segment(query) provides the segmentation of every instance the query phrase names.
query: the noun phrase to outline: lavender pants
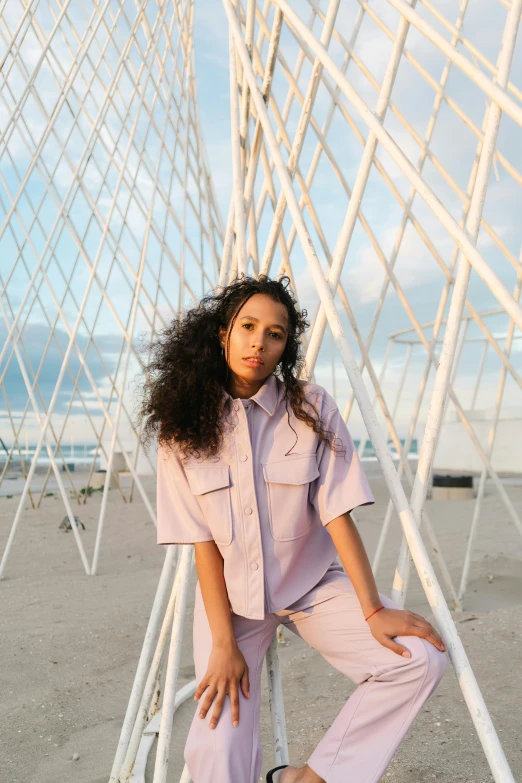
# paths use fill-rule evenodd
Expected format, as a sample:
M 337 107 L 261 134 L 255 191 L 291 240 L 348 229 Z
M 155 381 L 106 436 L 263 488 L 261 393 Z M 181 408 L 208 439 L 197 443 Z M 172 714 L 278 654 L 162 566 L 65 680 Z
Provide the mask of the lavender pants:
M 446 655 L 421 637 L 407 635 L 395 638 L 411 652 L 411 658 L 406 658 L 381 645 L 372 635 L 350 579 L 344 571 L 328 582 L 326 578 L 289 608 L 276 613 L 266 613 L 264 620 L 252 620 L 233 613 L 233 623 L 238 645 L 249 667 L 250 699 L 245 698 L 239 688 L 240 714 L 238 727 L 232 727 L 230 699 L 227 695 L 216 728 L 208 728 L 215 701 L 203 719 L 199 717 L 199 703 L 191 725 L 183 754 L 193 783 L 258 783 L 262 764 L 262 750 L 259 733 L 261 693 L 260 682 L 264 657 L 279 623 L 304 640 L 321 654 L 328 662 L 358 685 L 332 724 L 306 762 L 326 783 L 378 783 L 420 709 L 436 688 L 446 669 Z M 212 647 L 212 638 L 198 582 L 196 593 L 193 631 L 196 683 L 204 677 Z M 389 608 L 400 608 L 390 598 L 379 592 L 382 604 Z M 290 759 L 291 766 L 298 765 Z

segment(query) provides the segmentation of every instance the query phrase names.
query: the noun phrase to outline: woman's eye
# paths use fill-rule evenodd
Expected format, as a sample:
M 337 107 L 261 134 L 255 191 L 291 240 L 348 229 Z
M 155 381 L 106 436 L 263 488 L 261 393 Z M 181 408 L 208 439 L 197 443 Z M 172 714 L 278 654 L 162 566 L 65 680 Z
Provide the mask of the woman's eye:
M 276 339 L 283 339 L 281 334 L 276 332 L 272 332 L 269 334 L 274 335 L 278 338 Z M 241 325 L 243 327 L 241 328 L 252 326 L 254 325 L 250 323 L 245 323 Z

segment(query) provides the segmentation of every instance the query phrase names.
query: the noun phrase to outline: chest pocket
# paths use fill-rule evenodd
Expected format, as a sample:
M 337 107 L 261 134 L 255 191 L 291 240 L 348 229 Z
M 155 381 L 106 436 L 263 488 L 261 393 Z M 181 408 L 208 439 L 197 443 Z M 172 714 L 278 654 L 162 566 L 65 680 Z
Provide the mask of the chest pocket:
M 309 530 L 313 519 L 309 505 L 309 484 L 320 475 L 315 453 L 294 458 L 263 463 L 263 471 L 267 489 L 270 527 L 273 538 L 279 541 L 286 541 L 293 540 L 305 535 Z
M 206 465 L 201 467 L 186 468 L 185 472 L 192 493 L 196 496 L 216 544 L 229 545 L 232 540 L 232 518 L 230 480 L 230 469 L 228 465 L 222 465 L 210 466 Z

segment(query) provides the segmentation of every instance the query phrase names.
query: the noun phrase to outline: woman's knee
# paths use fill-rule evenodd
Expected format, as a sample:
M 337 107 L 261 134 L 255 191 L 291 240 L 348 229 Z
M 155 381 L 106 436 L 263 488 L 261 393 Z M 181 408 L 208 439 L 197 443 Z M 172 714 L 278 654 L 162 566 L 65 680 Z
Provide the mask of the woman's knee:
M 435 647 L 432 643 L 421 637 L 413 636 L 396 637 L 397 642 L 406 647 L 411 652 L 411 659 L 406 659 L 410 664 L 411 667 L 416 669 L 419 677 L 431 682 L 433 689 L 437 686 L 444 674 L 447 666 L 447 659 L 446 654 Z
M 446 669 L 448 656 L 422 637 L 409 635 L 405 636 L 396 637 L 396 640 L 410 650 L 412 657 L 412 664 L 416 667 L 432 680 L 435 687 L 442 678 Z M 385 594 L 379 593 L 382 603 L 388 608 L 402 609 L 395 601 Z
M 436 684 L 438 684 L 442 678 L 447 668 L 447 654 L 439 650 L 430 643 L 426 642 L 429 648 L 430 662 L 430 668 L 432 671 L 432 676 Z

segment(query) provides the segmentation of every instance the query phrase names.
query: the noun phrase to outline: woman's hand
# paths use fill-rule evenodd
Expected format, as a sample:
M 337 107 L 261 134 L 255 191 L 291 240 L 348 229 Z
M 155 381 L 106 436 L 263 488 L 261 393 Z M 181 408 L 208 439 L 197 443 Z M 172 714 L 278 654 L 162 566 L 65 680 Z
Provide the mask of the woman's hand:
M 403 646 L 393 640 L 395 636 L 414 635 L 424 638 L 431 643 L 441 651 L 447 651 L 444 641 L 432 625 L 421 616 L 408 610 L 401 610 L 390 608 L 386 608 L 379 611 L 367 620 L 373 635 L 382 645 L 405 657 L 411 657 L 410 652 Z
M 215 697 L 217 696 L 209 728 L 214 729 L 221 714 L 226 695 L 229 694 L 232 714 L 232 723 L 234 727 L 238 725 L 239 719 L 239 683 L 245 697 L 250 699 L 249 673 L 247 664 L 237 644 L 236 645 L 213 646 L 206 673 L 197 688 L 193 699 L 198 700 L 206 689 L 205 697 L 200 709 L 199 718 L 204 718 L 210 708 Z

